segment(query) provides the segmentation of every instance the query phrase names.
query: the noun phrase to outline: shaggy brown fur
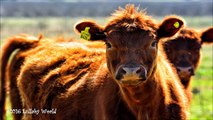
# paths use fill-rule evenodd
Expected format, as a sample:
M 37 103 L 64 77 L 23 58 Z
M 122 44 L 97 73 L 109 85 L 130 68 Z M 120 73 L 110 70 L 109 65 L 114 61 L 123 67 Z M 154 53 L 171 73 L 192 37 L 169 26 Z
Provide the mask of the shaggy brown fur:
M 181 80 L 181 82 L 186 90 L 189 100 L 190 102 L 191 98 L 191 92 L 190 85 L 192 77 L 194 74 L 194 72 L 197 68 L 200 62 L 201 56 L 201 48 L 204 42 L 205 43 L 212 43 L 213 41 L 213 29 L 212 27 L 202 32 L 198 32 L 193 29 L 186 28 L 182 29 L 176 38 L 166 40 L 166 41 L 163 45 L 169 60 L 174 66 L 177 70 L 179 77 Z
M 91 40 L 97 40 L 101 39 L 106 42 L 106 54 L 101 47 L 88 48 L 93 44 L 88 44 L 84 45 L 76 42 L 53 42 L 43 39 L 36 43 L 37 46 L 27 50 L 19 52 L 14 61 L 23 60 L 22 65 L 18 65 L 20 70 L 17 80 L 16 80 L 22 103 L 25 110 L 32 108 L 39 109 L 57 109 L 56 114 L 42 114 L 41 111 L 38 115 L 34 114 L 24 114 L 23 119 L 29 120 L 32 119 L 59 119 L 68 120 L 72 119 L 77 120 L 100 120 L 104 119 L 115 120 L 113 119 L 122 120 L 149 120 L 183 120 L 187 119 L 187 102 L 183 90 L 180 85 L 179 80 L 174 71 L 168 63 L 164 54 L 156 45 L 160 38 L 165 37 L 169 37 L 175 34 L 180 28 L 174 28 L 173 25 L 175 22 L 179 22 L 181 27 L 183 24 L 182 20 L 174 16 L 166 18 L 162 24 L 158 25 L 145 15 L 135 10 L 134 6 L 127 5 L 126 9 L 119 10 L 104 28 L 92 22 L 81 22 L 76 25 L 76 30 L 80 31 L 90 26 Z M 116 75 L 123 64 L 129 67 L 128 64 L 132 66 L 139 64 L 141 68 L 136 73 L 141 75 L 136 75 L 130 80 L 124 80 L 125 76 L 117 79 Z M 121 24 L 113 24 L 113 19 Z M 8 46 L 3 50 L 7 50 L 14 46 Z M 139 77 L 140 79 L 135 79 L 135 76 Z

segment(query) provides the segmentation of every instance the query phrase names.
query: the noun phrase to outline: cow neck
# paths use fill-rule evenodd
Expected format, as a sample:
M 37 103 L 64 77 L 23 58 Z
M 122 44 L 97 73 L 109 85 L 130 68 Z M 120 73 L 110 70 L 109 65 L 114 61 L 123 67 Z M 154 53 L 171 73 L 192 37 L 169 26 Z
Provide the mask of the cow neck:
M 156 110 L 158 108 L 157 106 L 160 100 L 155 98 L 160 98 L 160 87 L 155 80 L 154 77 L 151 77 L 148 79 L 143 83 L 137 86 L 127 86 L 121 87 L 121 91 L 123 99 L 126 101 L 128 106 L 136 117 L 140 116 L 140 112 L 148 114 L 145 116 L 152 116 L 153 114 L 151 109 L 153 108 L 153 105 L 156 106 Z M 150 114 L 149 112 L 150 110 Z

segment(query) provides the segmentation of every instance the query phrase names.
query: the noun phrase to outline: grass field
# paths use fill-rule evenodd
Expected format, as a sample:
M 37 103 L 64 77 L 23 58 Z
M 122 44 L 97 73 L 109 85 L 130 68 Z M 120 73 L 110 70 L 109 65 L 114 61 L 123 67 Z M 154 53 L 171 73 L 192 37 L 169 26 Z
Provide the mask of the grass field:
M 22 33 L 26 33 L 28 34 L 37 36 L 40 32 L 41 33 L 46 37 L 53 37 L 62 36 L 66 38 L 67 37 L 74 36 L 76 37 L 75 33 L 74 35 L 73 27 L 76 22 L 80 20 L 89 19 L 97 21 L 99 24 L 103 25 L 106 23 L 107 19 L 107 18 L 100 17 L 90 18 L 74 18 L 70 17 L 58 18 L 48 18 L 43 17 L 39 18 L 1 18 L 1 40 L 5 40 L 7 38 L 12 35 L 16 35 Z M 202 29 L 200 28 L 205 28 L 212 25 L 212 16 L 196 17 L 191 18 L 191 17 L 186 16 L 182 18 L 184 18 L 188 26 L 195 28 Z M 157 21 L 162 22 L 160 21 L 164 18 L 160 17 L 154 17 Z
M 36 36 L 40 33 L 41 33 L 46 37 L 55 38 L 61 36 L 65 38 L 71 38 L 69 37 L 79 38 L 74 34 L 73 29 L 73 25 L 78 21 L 87 18 L 72 18 L 67 17 L 63 18 L 1 18 L 1 32 L 0 30 L 1 36 L 1 45 L 5 39 L 13 35 L 16 35 L 21 33 L 25 33 Z M 203 58 L 202 56 L 202 61 L 198 70 L 197 71 L 192 83 L 192 90 L 197 91 L 197 93 L 193 95 L 193 98 L 190 110 L 190 120 L 213 120 L 213 46 L 211 45 L 204 45 L 202 48 Z M 206 29 L 207 27 L 212 26 L 212 18 L 211 16 L 201 17 L 190 17 L 184 16 L 186 17 L 183 17 L 187 23 L 187 26 L 199 29 L 200 30 Z M 88 18 L 96 21 L 103 26 L 107 19 L 105 18 Z M 12 119 L 11 114 L 7 114 L 7 116 L 8 120 Z M 157 21 L 160 21 L 164 18 L 158 17 L 153 17 L 157 19 Z

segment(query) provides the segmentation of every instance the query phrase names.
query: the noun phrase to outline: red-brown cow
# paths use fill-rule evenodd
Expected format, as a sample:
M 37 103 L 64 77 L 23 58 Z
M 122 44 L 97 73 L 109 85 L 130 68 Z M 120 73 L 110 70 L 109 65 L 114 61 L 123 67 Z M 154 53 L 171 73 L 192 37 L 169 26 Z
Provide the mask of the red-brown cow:
M 21 65 L 20 72 L 16 81 L 23 105 L 23 110 L 28 110 L 34 108 L 41 111 L 39 113 L 29 114 L 23 113 L 23 119 L 56 119 L 71 120 L 69 119 L 80 120 L 132 120 L 183 120 L 187 119 L 187 100 L 178 78 L 174 71 L 168 62 L 164 53 L 160 51 L 157 44 L 161 38 L 172 36 L 182 27 L 183 23 L 181 19 L 177 17 L 167 17 L 159 26 L 149 17 L 142 12 L 138 12 L 132 5 L 127 5 L 125 9 L 119 9 L 113 16 L 105 27 L 98 26 L 96 23 L 89 21 L 80 22 L 75 26 L 76 31 L 80 32 L 88 26 L 91 37 L 90 41 L 100 40 L 106 42 L 106 57 L 102 48 L 89 48 L 85 45 L 73 42 L 68 43 L 58 42 L 44 42 L 45 39 L 35 42 L 38 46 L 19 53 L 16 62 L 19 58 L 23 58 L 23 64 Z M 48 114 L 40 113 L 44 109 L 53 109 L 57 109 L 56 113 Z M 12 46 L 8 46 L 3 50 L 7 51 Z M 178 22 L 180 26 L 176 27 L 173 25 Z M 9 52 L 6 52 L 3 56 L 8 56 Z
M 177 70 L 178 74 L 181 79 L 181 83 L 183 84 L 185 88 L 188 88 L 190 83 L 190 80 L 191 78 L 194 74 L 195 69 L 197 68 L 200 62 L 201 51 L 201 47 L 203 44 L 204 43 L 212 43 L 213 41 L 213 28 L 209 28 L 209 29 L 201 33 L 199 33 L 192 29 L 186 28 L 188 29 L 184 28 L 186 29 L 182 29 L 179 34 L 175 39 L 171 39 L 167 40 L 164 44 L 164 48 L 168 57 L 168 58 L 173 65 L 174 65 Z
M 195 29 L 186 28 L 182 29 L 176 38 L 166 40 L 166 41 L 163 45 L 167 56 L 170 62 L 173 64 L 177 71 L 180 79 L 181 79 L 181 82 L 186 90 L 189 100 L 190 102 L 191 96 L 191 92 L 190 85 L 193 74 L 194 76 L 194 71 L 196 70 L 199 65 L 201 57 L 201 47 L 203 44 L 204 43 L 212 43 L 213 41 L 213 29 L 212 27 L 202 32 L 201 33 L 194 30 Z

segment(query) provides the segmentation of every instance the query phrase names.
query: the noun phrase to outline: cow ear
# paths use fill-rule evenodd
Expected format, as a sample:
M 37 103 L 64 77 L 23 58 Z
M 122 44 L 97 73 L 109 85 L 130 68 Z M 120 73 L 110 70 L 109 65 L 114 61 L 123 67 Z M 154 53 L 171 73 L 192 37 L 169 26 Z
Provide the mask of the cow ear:
M 203 32 L 201 36 L 202 42 L 203 43 L 213 43 L 213 27 L 210 28 Z
M 168 16 L 170 17 L 166 17 L 160 25 L 158 31 L 157 29 L 157 34 L 158 38 L 169 37 L 173 36 L 174 35 L 183 27 L 184 23 L 184 22 L 180 17 L 176 16 Z
M 75 29 L 76 33 L 80 33 L 81 35 L 79 36 L 83 39 L 92 41 L 99 40 L 103 40 L 107 37 L 106 36 L 104 32 L 102 27 L 98 25 L 94 22 L 90 21 L 81 21 L 83 22 L 78 22 L 74 27 L 74 31 Z

